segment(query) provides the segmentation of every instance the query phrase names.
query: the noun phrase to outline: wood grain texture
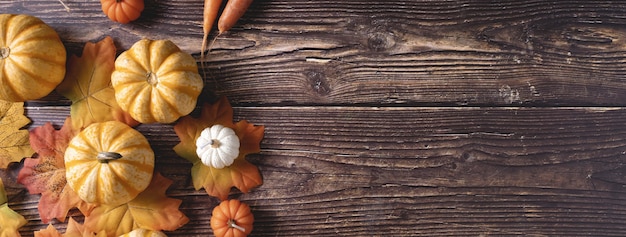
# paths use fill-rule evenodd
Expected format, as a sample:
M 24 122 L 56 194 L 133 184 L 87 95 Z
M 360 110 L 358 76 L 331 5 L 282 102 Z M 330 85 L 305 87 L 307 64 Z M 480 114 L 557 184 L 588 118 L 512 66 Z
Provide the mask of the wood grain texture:
M 208 67 L 202 71 L 208 86 L 219 93 L 228 95 L 235 103 L 279 105 L 358 104 L 408 105 L 455 105 L 598 106 L 622 106 L 626 98 L 623 66 L 626 34 L 626 5 L 618 1 L 378 1 L 266 1 L 256 1 L 234 29 L 218 38 L 208 57 Z M 121 52 L 141 38 L 170 39 L 186 51 L 198 56 L 202 37 L 202 2 L 186 0 L 164 1 L 148 0 L 143 16 L 133 24 L 123 25 L 109 21 L 102 13 L 98 1 L 67 1 L 73 10 L 67 14 L 58 2 L 49 0 L 3 1 L 0 10 L 13 13 L 29 13 L 39 17 L 57 29 L 67 46 L 77 52 L 84 43 L 112 35 Z
M 38 16 L 57 30 L 70 53 L 79 54 L 85 42 L 112 36 L 120 53 L 141 38 L 169 39 L 197 58 L 206 86 L 201 99 L 209 101 L 226 94 L 235 108 L 235 119 L 265 126 L 265 137 L 261 143 L 262 152 L 246 158 L 260 168 L 264 184 L 245 195 L 233 189 L 231 196 L 250 204 L 256 219 L 252 236 L 626 236 L 626 69 L 626 3 L 619 1 L 573 1 L 399 0 L 382 1 L 332 0 L 257 0 L 232 30 L 218 37 L 204 64 L 199 59 L 202 30 L 202 0 L 146 0 L 146 9 L 138 20 L 126 26 L 109 21 L 102 13 L 98 1 L 64 0 L 72 10 L 68 14 L 56 0 L 0 0 L 1 13 L 23 13 Z M 147 137 L 158 154 L 156 168 L 175 182 L 167 194 L 183 200 L 181 209 L 192 221 L 167 236 L 211 236 L 210 211 L 219 202 L 202 191 L 193 190 L 189 175 L 190 164 L 170 149 L 179 142 L 170 125 L 142 125 L 137 128 Z M 11 178 L 13 169 L 0 172 L 10 194 L 10 206 L 30 220 L 22 230 L 23 236 L 32 236 L 33 231 L 47 227 L 38 219 L 36 195 L 30 195 Z M 29 130 L 50 121 L 59 127 L 69 113 L 69 101 L 54 92 L 49 97 L 27 103 L 26 115 L 33 121 Z M 65 229 L 65 223 L 52 223 L 58 228 Z
M 250 204 L 256 217 L 254 236 L 377 236 L 502 235 L 617 236 L 626 234 L 624 224 L 626 220 L 626 163 L 626 128 L 623 124 L 626 110 L 621 108 L 405 108 L 330 107 L 235 107 L 235 120 L 246 119 L 253 123 L 267 126 L 261 153 L 247 158 L 260 168 L 265 184 L 245 195 L 235 191 L 231 195 Z M 158 170 L 175 182 L 167 194 L 183 200 L 182 209 L 192 221 L 168 236 L 205 235 L 209 232 L 209 210 L 218 202 L 201 191 L 194 191 L 187 174 L 191 165 L 170 149 L 179 142 L 170 125 L 142 125 L 137 129 L 146 135 L 155 148 Z M 35 121 L 51 121 L 59 125 L 68 113 L 67 109 L 45 108 L 30 109 L 28 115 Z M 26 230 L 46 227 L 37 221 L 36 198 L 29 197 L 27 202 L 17 200 L 12 206 L 31 215 L 31 224 Z

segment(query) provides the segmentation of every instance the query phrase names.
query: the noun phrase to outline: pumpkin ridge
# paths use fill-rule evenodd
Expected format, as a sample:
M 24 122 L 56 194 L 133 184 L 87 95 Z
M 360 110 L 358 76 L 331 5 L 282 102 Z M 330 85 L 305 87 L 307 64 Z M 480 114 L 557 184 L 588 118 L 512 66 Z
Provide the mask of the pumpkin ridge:
M 43 32 L 47 34 L 30 35 L 20 36 L 23 34 L 28 31 L 28 29 L 20 32 L 16 35 L 15 35 L 13 39 L 10 40 L 10 44 L 11 50 L 13 50 L 17 48 L 21 45 L 23 41 L 54 41 L 58 40 L 60 43 L 60 39 L 58 35 L 54 32 Z M 33 25 L 28 27 L 31 28 L 38 27 L 37 25 Z
M 115 163 L 122 163 L 130 165 L 133 165 L 139 171 L 141 171 L 148 174 L 153 172 L 154 170 L 154 168 L 150 166 L 150 165 L 143 162 L 136 161 L 125 159 L 118 159 L 120 160 L 116 160 Z
M 127 96 L 125 97 L 120 99 L 127 100 L 136 101 L 136 98 L 140 97 L 140 94 L 147 88 L 143 88 L 146 87 L 144 82 L 132 81 L 134 82 L 130 82 L 122 84 L 117 84 L 117 86 L 113 89 L 117 88 L 119 90 L 115 90 L 116 94 L 123 94 Z M 131 107 L 132 103 L 131 104 L 127 107 Z M 129 93 L 134 93 L 135 94 L 131 94 Z M 132 98 L 133 99 L 128 99 L 128 98 Z
M 2 28 L 6 29 L 10 29 L 11 30 L 6 30 L 6 35 L 4 35 L 5 39 L 12 44 L 14 40 L 15 39 L 19 39 L 20 37 L 19 36 L 27 32 L 27 30 L 37 26 L 41 24 L 45 24 L 43 21 L 38 18 L 33 19 L 31 20 L 27 17 L 17 14 L 12 14 L 6 21 L 6 25 Z M 18 29 L 20 30 L 16 32 L 14 31 L 17 31 L 12 28 L 7 27 L 7 26 L 15 24 L 24 24 L 19 21 L 27 22 L 25 23 L 30 23 L 30 25 L 26 25 L 24 28 Z M 9 33 L 14 33 L 13 35 L 9 35 Z M 15 23 L 14 21 L 20 22 L 21 23 Z M 8 37 L 11 36 L 11 38 Z M 26 38 L 28 37 L 23 37 Z
M 123 188 L 123 190 L 130 196 L 134 196 L 131 200 L 139 194 L 142 190 L 139 189 L 131 184 L 133 180 L 129 179 L 131 177 L 127 177 L 122 171 L 124 170 L 120 170 L 110 167 L 109 165 L 109 171 L 116 177 L 113 179 L 117 179 L 119 182 L 116 183 L 120 184 Z M 104 164 L 107 165 L 108 167 L 108 164 Z
M 65 162 L 72 162 L 77 161 L 86 162 L 90 162 L 97 157 L 97 153 L 94 153 L 93 150 L 97 150 L 91 143 L 84 140 L 84 138 L 80 138 L 83 139 L 84 143 L 88 145 L 88 147 L 82 147 L 72 146 L 71 149 L 75 150 L 79 155 L 81 157 L 85 156 L 90 158 L 88 159 L 75 159 L 71 157 L 65 159 Z
M 191 98 L 195 97 L 199 94 L 201 90 L 200 91 L 196 90 L 194 90 L 192 86 L 186 85 L 181 85 L 180 83 L 172 82 L 171 80 L 167 80 L 168 79 L 168 75 L 171 74 L 180 72 L 182 71 L 171 71 L 173 72 L 168 72 L 167 74 L 162 76 L 165 80 L 162 80 L 159 82 L 170 89 L 174 90 L 177 92 L 183 93 Z M 178 79 L 178 77 L 172 76 L 173 78 Z
M 116 147 L 115 152 L 120 153 L 126 153 L 127 150 L 133 151 L 135 149 L 152 148 L 144 144 L 138 143 L 130 144 L 126 143 L 124 144 L 116 144 L 117 148 Z M 146 138 L 144 137 L 138 136 L 137 135 L 135 139 L 139 139 L 143 140 Z M 131 153 L 133 152 L 129 152 L 127 153 Z
M 78 190 L 74 190 L 73 187 L 83 187 L 87 181 L 90 181 L 91 175 L 88 174 L 92 174 L 90 173 L 95 172 L 95 165 L 89 165 L 86 170 L 85 168 L 84 170 L 90 171 L 92 172 L 88 172 L 84 179 L 74 179 L 73 181 L 73 185 L 70 185 L 70 189 L 71 188 L 77 193 L 80 191 Z M 69 166 L 66 162 L 66 167 Z M 83 163 L 89 163 L 87 162 L 80 162 Z M 99 177 L 99 175 L 94 176 L 97 177 Z M 66 170 L 66 175 L 67 173 L 67 168 Z M 67 179 L 66 177 L 66 181 L 67 183 Z
M 139 1 L 124 1 L 124 3 L 130 7 L 134 8 L 133 9 L 133 10 L 138 11 L 143 11 L 144 6 L 139 6 L 144 4 L 139 3 L 141 2 Z M 138 5 L 133 5 L 136 4 Z
M 0 47 L 6 47 L 7 42 L 11 42 L 7 39 L 8 33 L 10 31 L 6 30 L 2 30 L 1 32 L 0 30 Z M 1 16 L 0 17 L 0 23 L 5 23 L 1 25 L 0 24 L 0 28 L 5 29 L 9 29 L 9 20 L 13 17 L 11 16 L 7 16 L 6 18 Z M 7 19 L 8 20 L 3 20 L 3 19 Z
M 123 54 L 130 58 L 129 60 L 134 62 L 142 68 L 144 74 L 146 74 L 151 71 L 151 69 L 149 63 L 150 56 L 149 53 L 143 51 L 137 52 L 137 50 L 132 48 L 124 52 Z M 147 60 L 141 60 L 141 57 L 136 53 L 140 53 L 144 54 Z M 114 70 L 118 70 L 117 68 Z M 147 64 L 145 63 L 148 62 Z M 123 67 L 126 68 L 128 67 Z
M 13 50 L 12 48 L 11 54 L 15 57 L 25 57 L 38 59 L 43 61 L 52 65 L 57 65 L 65 67 L 66 62 L 61 57 L 58 61 L 56 60 L 52 60 L 55 58 L 48 58 L 47 55 L 44 55 L 31 52 L 26 52 L 18 50 Z M 11 58 L 11 55 L 10 57 L 7 58 Z
M 7 87 L 11 90 L 0 90 L 0 91 L 4 92 L 5 91 L 11 94 L 10 98 L 11 97 L 18 97 L 19 100 L 23 100 L 26 99 L 22 96 L 21 96 L 14 92 L 17 91 L 17 87 L 9 80 L 9 76 L 7 75 L 8 71 L 4 69 L 4 65 L 1 65 L 3 70 L 2 71 L 2 77 L 0 77 L 0 79 L 3 79 L 2 82 L 3 87 Z M 2 64 L 4 64 L 4 60 L 1 60 Z
M 152 89 L 151 87 L 145 86 L 139 90 L 135 90 L 136 92 L 134 96 L 128 96 L 125 98 L 123 98 L 123 101 L 128 102 L 126 108 L 128 110 L 135 110 L 132 108 L 139 108 L 139 110 L 144 111 L 146 110 L 142 109 L 141 108 L 141 101 L 135 98 L 147 97 L 142 95 L 146 93 L 151 93 Z M 144 103 L 148 103 L 149 105 L 148 111 L 152 111 L 152 104 L 151 99 L 148 95 L 148 102 L 144 102 Z M 141 116 L 149 116 L 151 120 L 154 120 L 154 116 L 151 114 L 147 115 L 146 113 L 141 113 Z
M 21 72 L 30 77 L 30 79 L 34 79 L 38 82 L 36 83 L 40 83 L 39 86 L 52 87 L 52 88 L 56 87 L 57 83 L 51 82 L 47 80 L 42 79 L 37 73 L 34 73 L 30 70 L 29 70 L 20 63 L 13 63 L 13 66 L 20 69 L 22 71 Z M 19 90 L 14 90 L 17 91 Z
M 179 114 L 181 114 L 180 109 L 175 105 L 176 101 L 173 102 L 167 99 L 171 98 L 165 94 L 164 94 L 163 90 L 167 90 L 161 86 L 156 88 L 158 89 L 154 90 L 159 95 L 155 97 L 150 97 L 153 98 L 161 98 L 161 99 L 164 103 L 168 107 L 170 111 L 174 111 Z

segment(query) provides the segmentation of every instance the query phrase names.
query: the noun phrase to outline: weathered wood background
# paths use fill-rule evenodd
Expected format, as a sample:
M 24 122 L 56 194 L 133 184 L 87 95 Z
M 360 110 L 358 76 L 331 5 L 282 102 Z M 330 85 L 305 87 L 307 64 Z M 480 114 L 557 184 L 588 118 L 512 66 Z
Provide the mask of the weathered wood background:
M 251 205 L 256 220 L 252 236 L 500 236 L 519 235 L 542 236 L 626 236 L 626 16 L 626 1 L 534 1 L 410 0 L 257 0 L 233 30 L 218 37 L 202 72 L 207 74 L 205 100 L 226 94 L 235 108 L 236 120 L 244 119 L 266 127 L 261 153 L 247 157 L 260 168 L 265 184 L 244 195 L 234 190 L 231 195 Z M 110 21 L 101 12 L 99 0 L 64 0 L 72 10 L 68 14 L 57 0 L 0 0 L 1 13 L 23 13 L 37 16 L 55 28 L 71 53 L 78 54 L 85 42 L 113 36 L 120 52 L 142 38 L 169 39 L 199 59 L 203 0 L 146 0 L 146 8 L 140 20 L 124 26 Z M 181 209 L 192 221 L 169 236 L 210 236 L 210 211 L 218 200 L 192 188 L 189 175 L 190 164 L 170 149 L 179 142 L 170 125 L 141 125 L 138 129 L 148 136 L 158 155 L 157 169 L 175 182 L 167 194 L 183 200 Z M 27 115 L 32 121 L 31 128 L 50 121 L 59 127 L 69 112 L 69 101 L 54 93 L 44 99 L 27 103 Z M 10 185 L 10 205 L 30 221 L 21 231 L 25 237 L 46 226 L 37 217 L 37 195 L 28 195 L 20 185 Z M 66 224 L 54 222 L 62 229 Z

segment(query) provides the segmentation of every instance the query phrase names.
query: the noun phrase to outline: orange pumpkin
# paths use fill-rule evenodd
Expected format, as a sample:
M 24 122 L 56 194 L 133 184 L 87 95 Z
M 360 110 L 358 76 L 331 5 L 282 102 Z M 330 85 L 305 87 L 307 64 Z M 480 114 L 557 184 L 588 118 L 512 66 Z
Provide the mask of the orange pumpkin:
M 140 15 L 144 8 L 144 0 L 101 0 L 102 10 L 109 18 L 114 21 L 125 24 L 137 19 Z
M 251 233 L 253 226 L 254 218 L 248 205 L 235 199 L 223 201 L 213 209 L 212 216 L 210 220 L 210 225 L 216 237 L 244 237 Z

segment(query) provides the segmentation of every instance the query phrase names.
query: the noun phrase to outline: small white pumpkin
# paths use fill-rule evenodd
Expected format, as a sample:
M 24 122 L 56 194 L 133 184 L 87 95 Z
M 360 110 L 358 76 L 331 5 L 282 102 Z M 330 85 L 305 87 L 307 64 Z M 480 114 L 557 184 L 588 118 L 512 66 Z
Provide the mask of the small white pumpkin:
M 196 152 L 203 164 L 219 169 L 230 166 L 239 155 L 240 141 L 233 129 L 218 124 L 204 129 L 196 140 Z

